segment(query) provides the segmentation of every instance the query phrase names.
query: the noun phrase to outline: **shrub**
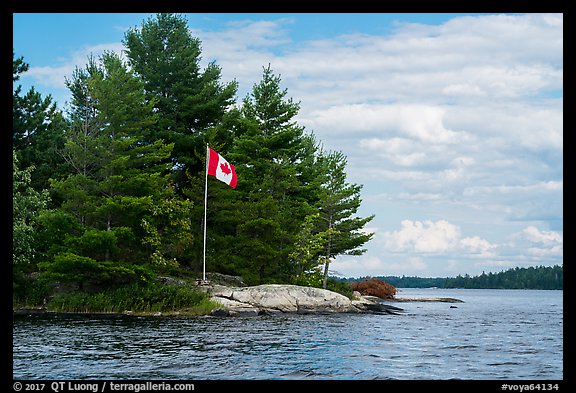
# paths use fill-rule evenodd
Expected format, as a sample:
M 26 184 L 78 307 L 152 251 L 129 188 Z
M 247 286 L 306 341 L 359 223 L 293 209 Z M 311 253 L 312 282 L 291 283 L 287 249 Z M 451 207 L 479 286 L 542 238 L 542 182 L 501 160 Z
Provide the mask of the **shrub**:
M 52 262 L 40 262 L 38 265 L 42 271 L 42 276 L 45 281 L 58 281 L 72 283 L 77 283 L 78 289 L 83 290 L 85 285 L 94 286 L 111 286 L 133 282 L 144 282 L 149 281 L 152 275 L 152 271 L 142 266 L 133 265 L 110 261 L 97 261 L 91 258 L 68 252 L 57 254 Z
M 352 289 L 359 292 L 362 296 L 375 296 L 384 299 L 393 299 L 397 291 L 395 287 L 381 280 L 373 278 L 369 278 L 361 281 L 352 283 Z
M 92 312 L 113 313 L 129 311 L 137 313 L 168 312 L 184 311 L 190 314 L 205 314 L 219 305 L 212 303 L 207 294 L 188 287 L 180 287 L 168 285 L 149 284 L 143 285 L 133 283 L 126 286 L 96 293 L 78 292 L 61 294 L 53 298 L 47 305 L 48 309 L 55 311 L 78 312 Z
M 353 290 L 350 284 L 346 282 L 340 281 L 336 279 L 329 277 L 327 281 L 327 289 L 336 292 L 345 296 L 351 299 L 353 294 Z

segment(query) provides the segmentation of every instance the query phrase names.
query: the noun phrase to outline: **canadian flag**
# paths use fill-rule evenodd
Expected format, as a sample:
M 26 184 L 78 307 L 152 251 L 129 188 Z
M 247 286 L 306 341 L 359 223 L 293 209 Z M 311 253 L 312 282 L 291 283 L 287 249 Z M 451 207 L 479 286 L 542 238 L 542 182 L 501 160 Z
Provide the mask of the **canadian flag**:
M 222 156 L 212 149 L 208 147 L 208 174 L 214 176 L 221 181 L 225 183 L 233 188 L 236 188 L 237 182 L 237 176 L 235 171 L 235 167 L 227 162 Z

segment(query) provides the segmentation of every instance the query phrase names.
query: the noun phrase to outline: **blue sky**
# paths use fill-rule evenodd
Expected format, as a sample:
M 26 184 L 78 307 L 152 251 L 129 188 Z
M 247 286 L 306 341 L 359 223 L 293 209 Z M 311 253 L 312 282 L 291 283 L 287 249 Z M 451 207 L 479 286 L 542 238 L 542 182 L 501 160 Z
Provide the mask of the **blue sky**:
M 242 100 L 262 75 L 262 67 L 269 65 L 280 76 L 289 96 L 302 105 L 297 120 L 330 150 L 341 150 L 348 158 L 348 181 L 363 185 L 361 216 L 377 215 L 366 229 L 376 234 L 362 257 L 338 257 L 331 270 L 344 276 L 399 275 L 437 277 L 496 272 L 513 267 L 550 266 L 563 263 L 563 14 L 214 14 L 185 14 L 192 34 L 201 40 L 203 64 L 214 60 L 222 69 L 222 81 L 239 81 L 238 100 Z M 51 94 L 63 109 L 68 98 L 64 82 L 76 66 L 83 67 L 89 54 L 99 55 L 104 50 L 122 51 L 124 32 L 154 14 L 25 14 L 14 14 L 14 51 L 31 65 L 20 81 L 26 91 L 32 85 L 44 95 Z

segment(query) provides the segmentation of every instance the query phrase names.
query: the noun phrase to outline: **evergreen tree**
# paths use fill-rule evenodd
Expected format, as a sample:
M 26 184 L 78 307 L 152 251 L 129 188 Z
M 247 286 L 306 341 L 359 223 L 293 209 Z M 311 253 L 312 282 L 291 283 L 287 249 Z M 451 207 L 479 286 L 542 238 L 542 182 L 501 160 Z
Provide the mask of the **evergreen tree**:
M 485 274 L 484 271 L 481 275 L 472 277 L 467 274 L 464 276 L 460 275 L 450 278 L 446 278 L 443 286 L 446 288 L 463 288 L 506 289 L 563 289 L 563 270 L 562 266 L 558 266 L 548 267 L 540 266 L 524 268 L 516 267 L 501 272 Z
M 211 236 L 218 236 L 218 233 L 235 233 L 235 220 L 231 220 L 235 213 L 234 201 L 237 196 L 236 190 L 232 191 L 229 186 L 214 179 L 208 178 L 208 230 L 207 255 L 211 259 L 214 249 L 217 255 L 225 255 L 227 248 L 216 240 Z M 192 249 L 190 257 L 186 262 L 192 266 L 196 277 L 199 278 L 203 254 L 204 210 L 205 175 L 206 145 L 202 153 L 202 170 L 194 172 L 186 169 L 185 175 L 187 186 L 179 188 L 180 194 L 194 203 L 191 214 L 192 220 L 192 241 L 190 245 Z M 225 113 L 220 124 L 210 128 L 206 131 L 206 139 L 209 146 L 229 159 L 230 147 L 239 133 L 240 113 L 239 109 L 233 109 Z M 222 263 L 218 265 L 221 272 L 235 274 L 233 270 L 222 267 Z M 209 269 L 214 269 L 217 265 L 211 265 Z M 234 161 L 232 165 L 238 165 Z
M 62 147 L 64 142 L 64 134 L 67 124 L 62 114 L 57 108 L 50 95 L 44 98 L 33 86 L 26 94 L 22 95 L 22 87 L 18 84 L 13 93 L 13 147 L 18 153 L 20 164 L 22 168 L 34 167 L 35 169 L 31 175 L 30 185 L 38 192 L 49 188 L 49 178 L 64 173 L 67 169 L 65 163 L 57 153 L 58 149 Z M 22 73 L 28 71 L 29 66 L 22 57 L 16 58 L 13 52 L 13 82 L 18 81 Z
M 37 192 L 31 185 L 31 177 L 34 167 L 21 168 L 16 153 L 13 148 L 13 180 L 12 223 L 13 227 L 12 238 L 13 255 L 12 260 L 12 282 L 13 298 L 25 297 L 30 288 L 27 275 L 36 270 L 41 254 L 38 244 L 39 230 L 38 216 L 46 209 L 49 202 L 48 191 Z
M 31 187 L 31 175 L 34 169 L 33 167 L 21 168 L 15 151 L 13 149 L 13 201 L 12 205 L 13 211 L 13 264 L 19 266 L 32 264 L 36 259 L 36 255 L 37 251 L 35 246 L 36 236 L 36 219 L 39 213 L 46 208 L 49 201 L 49 197 L 46 191 L 38 192 Z
M 213 61 L 204 69 L 200 68 L 201 54 L 201 41 L 191 35 L 185 18 L 181 15 L 161 13 L 143 22 L 140 28 L 131 29 L 125 34 L 124 41 L 127 57 L 134 70 L 143 80 L 147 100 L 154 103 L 154 112 L 159 116 L 156 125 L 148 129 L 144 136 L 149 143 L 161 139 L 174 145 L 170 158 L 175 190 L 183 198 L 189 199 L 195 206 L 191 213 L 193 239 L 191 245 L 193 251 L 186 258 L 189 263 L 193 264 L 197 272 L 202 253 L 203 207 L 206 143 L 220 147 L 224 144 L 230 144 L 233 139 L 233 128 L 239 111 L 229 110 L 234 102 L 237 86 L 237 82 L 221 83 L 221 70 Z
M 323 232 L 317 232 L 315 228 L 320 215 L 316 213 L 306 216 L 299 233 L 297 234 L 293 250 L 289 256 L 295 267 L 295 283 L 301 285 L 319 287 L 324 285 L 324 275 L 320 267 L 327 262 L 323 254 L 329 239 L 333 236 L 334 228 L 328 230 Z
M 175 145 L 171 156 L 179 188 L 187 185 L 186 172 L 193 174 L 203 171 L 202 163 L 206 142 L 206 130 L 217 125 L 234 101 L 237 86 L 235 82 L 224 84 L 220 82 L 221 70 L 215 63 L 210 63 L 205 70 L 200 70 L 201 44 L 199 39 L 191 36 L 185 17 L 173 14 L 157 14 L 155 18 L 151 18 L 143 22 L 141 28 L 130 29 L 125 35 L 126 54 L 135 72 L 142 77 L 147 99 L 154 102 L 154 110 L 159 116 L 157 125 L 149 130 L 146 137 L 151 143 L 159 138 Z
M 91 59 L 85 70 L 77 70 L 68 84 L 73 93 L 72 108 L 72 126 L 63 152 L 75 170 L 66 179 L 54 181 L 53 185 L 62 200 L 62 210 L 73 215 L 81 226 L 80 232 L 66 234 L 63 245 L 81 261 L 88 258 L 98 261 L 120 260 L 137 263 L 152 261 L 164 265 L 172 263 L 174 257 L 184 254 L 190 233 L 189 211 L 190 203 L 177 197 L 169 177 L 171 145 L 159 140 L 148 142 L 143 138 L 144 132 L 158 120 L 153 108 L 154 102 L 146 100 L 142 81 L 129 70 L 116 54 L 105 53 L 98 64 Z M 77 260 L 68 256 L 65 261 Z
M 94 57 L 89 56 L 87 65 L 83 69 L 79 68 L 75 69 L 70 80 L 66 78 L 65 82 L 70 91 L 72 98 L 68 115 L 71 123 L 67 131 L 65 147 L 60 150 L 60 154 L 69 165 L 73 174 L 87 176 L 92 176 L 95 169 L 99 164 L 95 159 L 100 142 L 98 138 L 104 126 L 99 117 L 95 99 L 89 89 L 89 79 L 94 78 L 102 78 L 102 71 Z
M 244 99 L 233 145 L 229 152 L 225 152 L 228 159 L 235 165 L 239 180 L 236 190 L 216 198 L 212 204 L 212 222 L 209 227 L 218 229 L 210 243 L 218 246 L 212 250 L 213 262 L 217 268 L 223 271 L 242 275 L 247 282 L 256 283 L 271 281 L 290 281 L 295 275 L 294 267 L 288 255 L 294 250 L 294 243 L 305 217 L 313 211 L 310 201 L 317 193 L 309 192 L 313 169 L 310 165 L 315 151 L 312 140 L 294 120 L 300 105 L 287 97 L 287 90 L 280 88 L 281 79 L 268 67 L 264 68 L 262 80 L 254 86 L 252 92 Z
M 327 154 L 322 154 L 317 164 L 323 169 L 322 190 L 319 203 L 320 219 L 320 225 L 318 230 L 322 232 L 329 231 L 324 252 L 324 262 L 323 287 L 326 288 L 330 261 L 338 255 L 360 255 L 367 250 L 360 248 L 373 237 L 373 233 L 367 233 L 363 231 L 365 225 L 373 219 L 374 215 L 364 218 L 357 217 L 356 214 L 361 204 L 360 193 L 362 186 L 354 184 L 349 184 L 346 180 L 346 157 L 340 152 L 334 152 Z

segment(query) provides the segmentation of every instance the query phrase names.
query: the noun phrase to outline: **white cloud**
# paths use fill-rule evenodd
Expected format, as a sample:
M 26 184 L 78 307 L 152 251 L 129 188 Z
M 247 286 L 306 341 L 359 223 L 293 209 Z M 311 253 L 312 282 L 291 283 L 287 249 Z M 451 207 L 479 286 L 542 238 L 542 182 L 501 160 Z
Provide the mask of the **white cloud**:
M 124 47 L 119 41 L 118 43 L 111 43 L 88 46 L 72 53 L 70 57 L 66 59 L 62 59 L 61 64 L 56 66 L 31 66 L 27 72 L 22 77 L 32 79 L 40 85 L 50 87 L 62 89 L 66 88 L 65 81 L 66 78 L 70 79 L 75 68 L 84 68 L 88 61 L 90 55 L 97 59 L 106 51 L 112 51 L 122 55 Z
M 221 31 L 192 31 L 203 41 L 203 55 L 206 61 L 216 59 L 221 66 L 225 77 L 238 80 L 243 91 L 248 90 L 261 75 L 261 67 L 271 63 L 273 69 L 281 74 L 291 93 L 306 103 L 306 114 L 319 109 L 366 103 L 372 101 L 380 103 L 394 101 L 414 102 L 414 97 L 433 103 L 444 102 L 447 97 L 482 98 L 484 102 L 491 102 L 496 98 L 508 99 L 552 89 L 562 89 L 562 58 L 563 48 L 561 15 L 498 15 L 494 16 L 461 17 L 437 26 L 399 24 L 398 30 L 391 35 L 350 34 L 329 39 L 305 41 L 296 46 L 282 46 L 291 41 L 287 29 L 291 21 L 284 19 L 269 21 L 242 21 Z
M 532 242 L 546 244 L 552 244 L 563 243 L 563 237 L 560 233 L 551 231 L 541 231 L 537 228 L 533 226 L 530 226 L 525 228 L 522 232 L 526 239 Z
M 389 105 L 353 104 L 347 105 L 333 106 L 323 110 L 318 110 L 311 113 L 306 117 L 299 118 L 302 124 L 312 129 L 327 129 L 334 133 L 358 133 L 362 134 L 368 131 L 379 135 L 402 136 L 427 143 L 436 144 L 452 144 L 461 142 L 467 139 L 465 135 L 446 128 L 443 123 L 445 109 L 436 106 L 424 105 L 411 105 L 407 104 Z
M 544 182 L 539 182 L 534 184 L 522 185 L 504 185 L 486 186 L 470 187 L 466 189 L 465 194 L 467 196 L 471 196 L 480 194 L 484 195 L 489 194 L 502 194 L 500 195 L 527 193 L 557 191 L 562 193 L 563 187 L 563 181 L 546 181 Z
M 483 257 L 490 257 L 495 255 L 493 251 L 496 247 L 478 236 L 468 237 L 463 238 L 459 227 L 444 220 L 432 221 L 428 220 L 424 221 L 419 221 L 403 220 L 401 223 L 401 230 L 385 232 L 382 235 L 384 243 L 384 248 L 391 252 L 412 253 L 435 253 L 450 254 L 456 252 L 467 254 L 476 254 Z
M 511 254 L 516 253 L 518 258 L 531 261 L 540 261 L 546 264 L 554 263 L 558 264 L 562 264 L 564 249 L 564 240 L 562 232 L 541 230 L 537 227 L 533 225 L 529 225 L 520 231 L 511 235 L 511 241 L 506 245 L 508 249 L 507 252 Z M 518 252 L 515 250 L 522 250 L 522 252 Z
M 399 24 L 398 37 L 403 37 L 417 42 L 426 38 L 435 43 L 434 51 L 449 49 L 450 44 L 453 48 L 459 48 L 459 52 L 463 57 L 467 57 L 473 62 L 477 60 L 497 62 L 501 60 L 519 62 L 546 60 L 552 59 L 554 64 L 561 64 L 562 58 L 563 35 L 557 32 L 563 28 L 563 14 L 541 14 L 507 15 L 493 15 L 467 16 L 454 18 L 438 26 L 433 25 Z M 493 53 L 492 57 L 486 58 L 482 56 L 487 53 Z
M 368 253 L 358 257 L 340 256 L 331 264 L 331 270 L 350 277 L 399 275 L 415 275 L 423 277 L 444 277 L 462 274 L 478 275 L 482 272 L 505 270 L 516 266 L 525 267 L 544 265 L 550 266 L 562 263 L 563 249 L 561 232 L 541 230 L 534 226 L 529 226 L 511 235 L 508 242 L 505 236 L 500 237 L 501 242 L 493 243 L 477 235 L 463 236 L 461 228 L 445 220 L 432 221 L 428 220 L 422 221 L 402 220 L 398 230 L 380 232 L 376 230 L 376 237 L 369 248 Z M 494 231 L 499 229 L 494 224 Z
M 426 221 L 422 222 L 418 221 L 405 220 L 401 222 L 402 228 L 398 231 L 384 233 L 386 247 L 394 251 L 410 251 L 427 253 L 430 252 L 445 252 L 454 248 L 457 241 L 460 235 L 457 227 L 445 221 L 440 221 L 436 222 Z
M 416 166 L 424 164 L 428 161 L 429 155 L 422 151 L 414 151 L 414 143 L 411 139 L 397 137 L 393 137 L 389 139 L 373 138 L 360 140 L 359 145 L 362 148 L 372 152 L 380 158 L 383 158 L 390 162 L 400 166 Z
M 331 274 L 339 275 L 349 277 L 366 275 L 367 274 L 362 272 L 370 272 L 385 271 L 385 266 L 381 260 L 377 257 L 369 257 L 363 256 L 358 258 L 344 257 L 339 257 L 331 263 L 329 269 Z
M 528 253 L 533 256 L 539 258 L 544 258 L 557 257 L 561 258 L 563 255 L 563 245 L 557 245 L 555 246 L 546 248 L 538 247 L 531 247 L 527 249 Z
M 214 61 L 221 67 L 223 81 L 237 80 L 239 84 L 239 98 L 242 99 L 260 79 L 262 75 L 262 68 L 271 63 L 273 69 L 278 73 L 275 49 L 291 42 L 284 26 L 290 25 L 293 21 L 289 18 L 281 18 L 277 20 L 262 20 L 258 21 L 248 20 L 242 20 L 228 23 L 224 30 L 208 31 L 196 29 L 191 29 L 191 34 L 201 40 L 202 46 L 202 63 L 205 67 L 209 62 Z
M 442 88 L 442 93 L 449 96 L 483 96 L 488 94 L 477 85 L 472 84 L 468 83 L 454 83 L 456 84 L 451 84 L 443 89 Z
M 494 251 L 497 247 L 497 246 L 490 244 L 487 240 L 483 239 L 478 236 L 474 236 L 472 237 L 467 237 L 460 240 L 460 244 L 462 248 L 468 252 L 473 254 L 477 254 L 481 257 L 486 258 L 494 257 L 497 255 Z

